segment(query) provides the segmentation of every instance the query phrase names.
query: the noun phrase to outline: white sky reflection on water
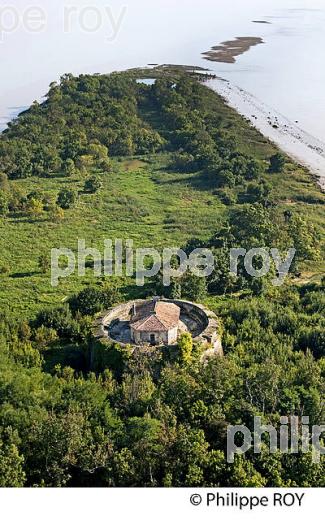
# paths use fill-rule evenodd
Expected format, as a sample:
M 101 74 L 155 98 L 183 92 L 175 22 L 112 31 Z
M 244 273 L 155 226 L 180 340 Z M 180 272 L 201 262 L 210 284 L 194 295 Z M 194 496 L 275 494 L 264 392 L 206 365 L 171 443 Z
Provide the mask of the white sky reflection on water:
M 177 0 L 64 0 L 8 0 L 5 5 L 12 5 L 21 16 L 30 5 L 39 6 L 45 11 L 47 20 L 45 30 L 35 34 L 28 33 L 21 24 L 14 32 L 3 35 L 0 45 L 0 54 L 2 75 L 0 87 L 0 125 L 17 113 L 18 107 L 26 106 L 46 93 L 49 83 L 64 73 L 101 73 L 154 63 L 174 63 L 206 66 L 252 94 L 300 125 L 303 129 L 325 141 L 325 70 L 323 57 L 325 45 L 325 0 L 225 0 Z M 202 59 L 201 53 L 225 40 L 232 39 L 238 36 L 262 36 L 266 44 L 257 46 L 238 58 L 235 64 L 213 63 Z M 77 9 L 70 19 L 70 29 L 64 33 L 64 9 L 73 6 Z M 115 32 L 110 16 L 116 21 L 121 17 L 121 26 L 114 41 L 107 39 Z M 83 30 L 78 21 L 81 16 L 88 27 L 98 23 L 99 30 L 91 32 Z M 267 20 L 271 24 L 255 24 L 251 20 Z

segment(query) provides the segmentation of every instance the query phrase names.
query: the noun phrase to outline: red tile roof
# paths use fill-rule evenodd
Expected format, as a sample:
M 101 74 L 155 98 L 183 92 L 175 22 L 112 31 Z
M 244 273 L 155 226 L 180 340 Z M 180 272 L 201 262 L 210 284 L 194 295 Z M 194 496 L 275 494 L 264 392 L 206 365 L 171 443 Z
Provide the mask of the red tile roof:
M 174 328 L 178 325 L 180 317 L 180 308 L 174 304 L 161 301 L 152 300 L 150 301 L 135 305 L 133 309 L 133 315 L 131 319 L 130 324 L 133 329 L 138 331 L 159 332 L 167 331 Z

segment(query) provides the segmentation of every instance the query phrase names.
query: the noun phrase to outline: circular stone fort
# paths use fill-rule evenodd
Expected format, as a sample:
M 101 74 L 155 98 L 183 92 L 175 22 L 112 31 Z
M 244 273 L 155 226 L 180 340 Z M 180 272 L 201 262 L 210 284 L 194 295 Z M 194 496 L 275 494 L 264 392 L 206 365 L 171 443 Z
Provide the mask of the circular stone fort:
M 171 346 L 177 344 L 178 337 L 184 332 L 188 332 L 192 335 L 193 341 L 205 345 L 207 349 L 216 354 L 222 354 L 221 340 L 217 318 L 215 314 L 201 305 L 182 300 L 170 299 L 163 299 L 156 297 L 149 300 L 135 300 L 119 305 L 108 310 L 97 319 L 94 328 L 95 339 L 112 341 L 121 345 L 130 345 L 140 349 L 146 347 Z

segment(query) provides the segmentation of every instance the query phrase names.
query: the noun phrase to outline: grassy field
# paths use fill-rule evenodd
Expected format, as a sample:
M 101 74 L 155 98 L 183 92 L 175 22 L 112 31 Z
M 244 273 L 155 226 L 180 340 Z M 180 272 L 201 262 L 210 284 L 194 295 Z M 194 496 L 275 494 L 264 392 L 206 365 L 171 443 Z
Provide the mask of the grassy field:
M 0 220 L 0 242 L 1 250 L 0 267 L 7 266 L 10 273 L 0 275 L 0 310 L 5 310 L 24 317 L 33 317 L 40 309 L 62 303 L 70 294 L 95 281 L 90 268 L 85 278 L 79 278 L 75 275 L 61 281 L 59 287 L 53 288 L 50 282 L 50 273 L 41 273 L 37 262 L 41 255 L 50 255 L 51 248 L 69 248 L 76 252 L 78 239 L 86 239 L 86 245 L 96 247 L 102 252 L 104 239 L 134 239 L 134 247 L 156 247 L 173 246 L 182 247 L 190 237 L 207 238 L 213 234 L 225 217 L 229 207 L 222 204 L 215 192 L 214 181 L 199 173 L 192 174 L 176 173 L 169 169 L 170 156 L 166 153 L 157 156 L 136 157 L 114 160 L 111 173 L 99 174 L 104 185 L 98 193 L 91 195 L 83 192 L 84 183 L 89 173 L 78 173 L 71 177 L 34 178 L 12 181 L 13 185 L 26 194 L 34 190 L 40 191 L 54 202 L 60 189 L 67 187 L 79 192 L 77 204 L 65 212 L 64 218 L 59 222 L 52 221 L 46 212 L 36 219 L 21 215 Z M 310 175 L 302 168 L 289 161 L 285 174 L 264 174 L 274 187 L 274 197 L 281 209 L 294 208 L 315 224 L 324 238 L 325 221 L 324 198 Z M 275 148 L 233 110 L 226 106 L 216 94 L 209 90 L 208 101 L 238 136 L 238 142 L 241 150 L 258 158 L 265 158 L 274 153 Z M 324 272 L 324 264 L 318 263 L 306 263 L 301 281 L 318 280 Z M 145 114 L 146 120 L 150 120 L 150 114 Z
M 166 156 L 153 158 L 148 164 L 139 160 L 115 162 L 113 173 L 102 175 L 103 187 L 99 193 L 92 195 L 82 193 L 84 175 L 79 175 L 72 178 L 31 179 L 14 182 L 26 193 L 38 189 L 54 200 L 62 187 L 67 186 L 79 191 L 79 198 L 75 207 L 66 211 L 64 219 L 57 223 L 50 220 L 46 213 L 35 220 L 27 217 L 11 218 L 1 221 L 1 265 L 6 265 L 11 269 L 9 274 L 1 277 L 0 307 L 27 315 L 32 315 L 44 306 L 61 303 L 70 294 L 78 290 L 92 279 L 92 270 L 84 280 L 74 276 L 64 280 L 57 289 L 51 287 L 49 273 L 43 275 L 38 268 L 39 255 L 50 255 L 51 248 L 69 248 L 76 252 L 78 238 L 86 240 L 87 247 L 96 247 L 102 252 L 105 239 L 133 239 L 135 247 L 144 247 L 181 246 L 192 236 L 207 238 L 213 233 L 225 210 L 217 197 L 213 196 L 211 190 L 197 189 L 195 175 L 174 174 L 164 170 L 166 162 Z

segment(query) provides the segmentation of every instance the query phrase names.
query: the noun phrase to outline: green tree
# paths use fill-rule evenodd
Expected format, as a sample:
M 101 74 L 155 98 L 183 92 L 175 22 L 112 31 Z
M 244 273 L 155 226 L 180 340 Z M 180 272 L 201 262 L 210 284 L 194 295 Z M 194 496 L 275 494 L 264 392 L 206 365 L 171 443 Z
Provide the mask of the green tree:
M 59 192 L 57 200 L 57 204 L 60 208 L 64 209 L 68 209 L 73 206 L 76 201 L 76 195 L 74 191 L 64 188 L 66 189 L 63 189 Z
M 305 219 L 299 215 L 293 215 L 289 221 L 288 228 L 291 239 L 296 250 L 296 259 L 308 260 L 317 259 L 320 257 L 319 244 L 320 242 L 318 233 L 315 227 Z
M 256 160 L 252 159 L 247 162 L 245 177 L 248 180 L 258 179 L 261 175 L 263 170 L 261 164 Z
M 77 160 L 77 165 L 78 169 L 84 172 L 87 172 L 92 170 L 95 164 L 95 160 L 93 155 L 88 154 L 84 154 L 84 155 L 79 156 Z
M 24 461 L 24 457 L 20 454 L 17 446 L 15 442 L 15 436 L 10 428 L 6 429 L 7 430 L 0 429 L 0 488 L 15 488 L 22 487 L 27 479 L 23 469 Z
M 36 347 L 40 350 L 42 350 L 50 345 L 54 343 L 58 340 L 58 335 L 56 331 L 54 329 L 48 328 L 42 325 L 42 326 L 37 329 L 36 330 L 34 336 L 35 344 L 36 342 Z
M 121 302 L 121 294 L 119 284 L 114 282 L 106 283 L 104 284 L 101 290 L 101 300 L 104 308 L 107 309 L 111 307 L 112 305 L 117 304 L 120 300 Z
M 207 293 L 206 282 L 206 278 L 197 276 L 191 273 L 187 272 L 180 280 L 182 296 L 194 301 L 200 301 L 205 297 Z
M 62 168 L 63 172 L 66 177 L 71 177 L 76 171 L 76 169 L 74 161 L 72 159 L 68 158 L 67 160 L 63 162 Z
M 108 158 L 108 151 L 107 147 L 102 144 L 98 143 L 90 143 L 88 147 L 88 153 L 96 159 L 96 161 L 107 160 Z
M 30 341 L 16 341 L 12 343 L 11 350 L 12 355 L 14 360 L 19 363 L 28 368 L 37 367 L 41 367 L 43 363 L 43 360 L 39 352 L 34 348 Z
M 271 184 L 263 180 L 261 182 L 257 183 L 252 183 L 248 184 L 246 191 L 246 193 L 251 203 L 252 202 L 263 202 L 267 200 L 271 194 L 272 188 Z
M 87 287 L 77 295 L 73 297 L 70 301 L 70 305 L 71 309 L 75 312 L 79 312 L 83 315 L 93 315 L 102 310 L 103 306 L 103 298 L 102 293 L 99 289 L 92 287 Z
M 230 470 L 229 485 L 237 487 L 264 487 L 266 484 L 266 480 L 254 467 L 252 463 L 248 460 L 241 456 L 236 456 L 234 463 L 230 465 Z

